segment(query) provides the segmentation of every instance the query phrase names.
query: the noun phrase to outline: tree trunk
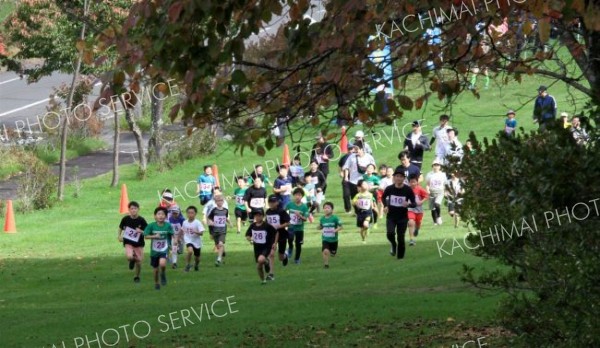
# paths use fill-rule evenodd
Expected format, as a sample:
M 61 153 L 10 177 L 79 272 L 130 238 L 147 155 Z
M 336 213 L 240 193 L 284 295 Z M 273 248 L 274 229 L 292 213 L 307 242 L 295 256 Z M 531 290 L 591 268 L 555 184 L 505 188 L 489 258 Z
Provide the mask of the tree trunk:
M 57 193 L 59 201 L 63 201 L 66 172 L 66 157 L 67 149 L 68 127 L 68 117 L 70 117 L 76 82 L 79 76 L 83 55 L 83 50 L 80 51 L 76 62 L 75 71 L 74 71 L 71 85 L 66 105 L 66 113 L 62 120 L 61 129 L 61 149 L 59 169 L 59 181 Z M 86 29 L 86 22 L 84 19 L 80 34 L 80 40 L 84 40 Z M 89 0 L 84 0 L 84 18 L 87 17 L 89 6 Z
M 114 135 L 113 158 L 113 174 L 112 178 L 111 187 L 117 187 L 119 180 L 119 123 L 119 119 L 117 111 L 115 109 L 114 116 Z
M 142 132 L 134 118 L 132 114 L 130 109 L 127 108 L 123 99 L 121 95 L 119 95 L 119 100 L 122 106 L 125 113 L 125 118 L 128 124 L 130 130 L 133 134 L 136 141 L 136 145 L 138 150 L 139 162 L 139 169 L 141 173 L 145 173 L 147 166 L 147 162 L 145 150 L 142 136 Z
M 161 122 L 163 111 L 163 94 L 156 90 L 157 96 L 154 92 L 150 93 L 151 101 L 151 122 L 152 122 L 150 138 L 148 144 L 148 150 L 151 154 L 150 161 L 160 161 L 161 157 L 161 146 L 160 142 L 161 132 Z

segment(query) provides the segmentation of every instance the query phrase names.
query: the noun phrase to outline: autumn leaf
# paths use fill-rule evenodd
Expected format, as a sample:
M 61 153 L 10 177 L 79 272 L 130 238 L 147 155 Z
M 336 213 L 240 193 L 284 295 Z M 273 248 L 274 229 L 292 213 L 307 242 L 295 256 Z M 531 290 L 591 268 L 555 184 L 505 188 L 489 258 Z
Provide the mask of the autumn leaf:
M 398 101 L 401 107 L 406 110 L 412 110 L 414 105 L 412 99 L 404 95 L 400 95 L 399 97 L 398 95 Z
M 170 22 L 176 22 L 179 18 L 182 11 L 184 5 L 182 1 L 176 1 L 176 2 L 172 4 L 169 8 L 168 13 L 168 15 Z

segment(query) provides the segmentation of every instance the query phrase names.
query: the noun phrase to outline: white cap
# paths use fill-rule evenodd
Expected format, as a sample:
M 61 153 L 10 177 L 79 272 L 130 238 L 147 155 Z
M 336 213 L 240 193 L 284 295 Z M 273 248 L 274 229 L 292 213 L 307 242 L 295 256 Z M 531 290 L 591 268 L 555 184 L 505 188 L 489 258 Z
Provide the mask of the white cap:
M 561 112 L 560 116 L 563 117 L 568 117 L 568 113 L 566 112 Z
M 360 130 L 359 130 L 355 133 L 355 137 L 364 137 L 364 132 Z

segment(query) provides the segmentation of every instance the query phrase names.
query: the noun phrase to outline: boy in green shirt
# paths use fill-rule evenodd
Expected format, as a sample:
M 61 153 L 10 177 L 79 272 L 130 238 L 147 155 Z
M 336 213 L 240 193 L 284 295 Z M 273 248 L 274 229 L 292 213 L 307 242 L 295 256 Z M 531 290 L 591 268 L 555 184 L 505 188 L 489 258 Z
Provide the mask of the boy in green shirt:
M 234 211 L 237 223 L 237 234 L 240 234 L 242 222 L 244 226 L 248 218 L 248 214 L 246 208 L 244 197 L 247 189 L 246 182 L 245 178 L 241 176 L 237 178 L 238 189 L 237 187 L 234 191 L 235 201 L 235 209 Z
M 374 193 L 378 188 L 380 184 L 380 179 L 381 179 L 375 172 L 375 167 L 372 163 L 367 166 L 366 172 L 363 176 L 363 180 L 368 183 L 368 188 L 369 192 Z
M 293 192 L 294 200 L 286 205 L 286 209 L 290 216 L 290 223 L 288 228 L 290 247 L 288 250 L 288 256 L 290 259 L 293 251 L 292 243 L 295 239 L 296 252 L 294 261 L 296 265 L 300 263 L 301 248 L 303 243 L 304 233 L 304 221 L 308 220 L 309 212 L 309 207 L 301 201 L 304 195 L 304 190 L 301 188 L 296 188 Z
M 322 230 L 322 251 L 324 264 L 324 268 L 329 268 L 329 255 L 334 256 L 336 255 L 338 246 L 338 232 L 342 229 L 342 225 L 338 217 L 333 214 L 334 205 L 330 202 L 326 202 L 323 206 L 324 216 L 320 218 L 320 223 L 317 229 Z
M 152 240 L 150 257 L 151 261 L 150 263 L 154 270 L 155 289 L 160 291 L 160 285 L 161 283 L 163 286 L 167 284 L 166 275 L 166 265 L 167 257 L 171 244 L 171 239 L 174 233 L 172 226 L 169 222 L 166 222 L 168 211 L 165 207 L 157 207 L 154 211 L 155 222 L 153 222 L 147 225 L 144 231 L 144 235 L 146 239 Z M 160 276 L 160 284 L 159 283 L 159 266 L 161 271 Z

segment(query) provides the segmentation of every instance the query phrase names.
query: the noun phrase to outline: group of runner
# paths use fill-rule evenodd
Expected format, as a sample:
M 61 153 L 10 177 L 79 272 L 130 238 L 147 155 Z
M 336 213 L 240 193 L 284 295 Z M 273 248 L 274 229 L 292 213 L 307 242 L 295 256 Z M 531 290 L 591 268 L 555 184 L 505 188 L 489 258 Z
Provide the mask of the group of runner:
M 415 246 L 424 214 L 423 204 L 429 200 L 434 225 L 441 224 L 441 206 L 443 198 L 461 194 L 460 180 L 454 175 L 451 180 L 440 170 L 444 161 L 456 152 L 456 131 L 449 126 L 447 116 L 443 115 L 430 143 L 419 133 L 420 123 L 413 123 L 413 132 L 406 138 L 404 149 L 398 157 L 402 163 L 396 167 L 381 164 L 377 173 L 375 161 L 362 133 L 349 147 L 349 152 L 340 159 L 339 166 L 344 192 L 345 213 L 356 215 L 356 226 L 364 244 L 372 228 L 377 228 L 378 219 L 385 216 L 386 235 L 391 247 L 390 254 L 398 259 L 403 259 L 406 251 L 405 234 L 409 230 L 409 246 Z M 338 248 L 338 234 L 343 228 L 340 218 L 334 214 L 334 203 L 325 200 L 328 166 L 324 166 L 327 155 L 326 142 L 318 142 L 325 147 L 316 147 L 306 174 L 297 156 L 291 165 L 278 167 L 278 176 L 272 183 L 258 164 L 249 177 L 238 177 L 233 196 L 235 200 L 234 217 L 238 235 L 249 221 L 244 235 L 253 246 L 257 271 L 262 284 L 274 279 L 275 256 L 285 267 L 292 258 L 295 264 L 300 264 L 306 222 L 314 223 L 314 213 L 323 210 L 316 229 L 321 230 L 323 267 L 328 269 L 330 256 L 335 256 Z M 166 273 L 167 262 L 177 269 L 178 255 L 185 253 L 185 272 L 199 269 L 202 238 L 207 225 L 216 253 L 215 266 L 221 266 L 226 256 L 225 246 L 228 228 L 233 228 L 227 200 L 218 187 L 211 166 L 207 165 L 197 181 L 197 191 L 202 209 L 202 221 L 197 219 L 198 209 L 193 205 L 186 208 L 185 217 L 168 188 L 162 192 L 160 204 L 154 211 L 154 221 L 148 224 L 139 214 L 139 205 L 135 202 L 129 203 L 129 215 L 124 217 L 119 226 L 118 240 L 124 244 L 130 269 L 135 270 L 134 282 L 139 282 L 145 239 L 152 241 L 150 254 L 156 289 L 167 284 Z M 425 189 L 421 185 L 422 151 L 428 150 L 437 139 L 436 158 L 432 165 L 432 171 L 425 176 Z M 451 215 L 456 209 L 449 205 Z

